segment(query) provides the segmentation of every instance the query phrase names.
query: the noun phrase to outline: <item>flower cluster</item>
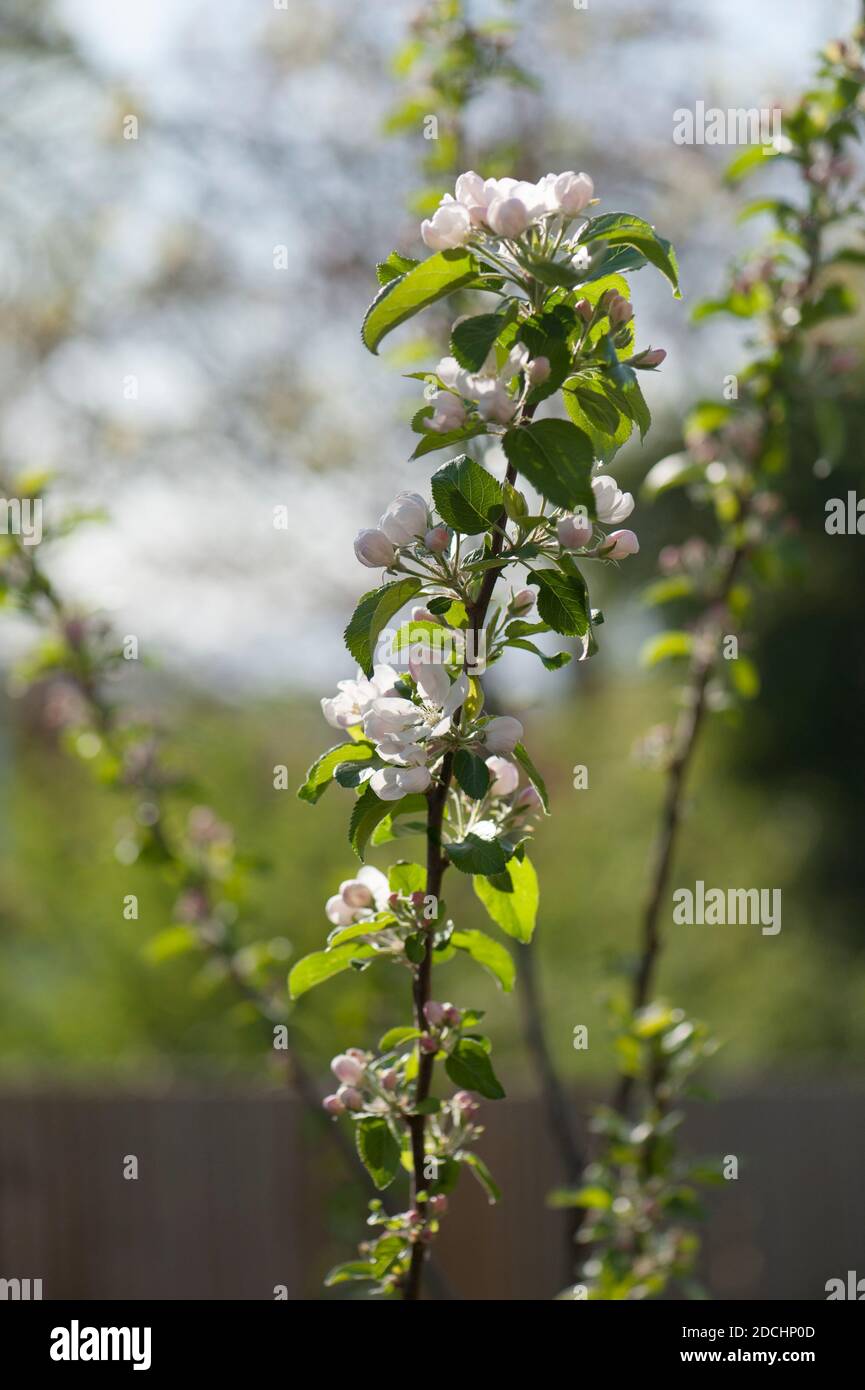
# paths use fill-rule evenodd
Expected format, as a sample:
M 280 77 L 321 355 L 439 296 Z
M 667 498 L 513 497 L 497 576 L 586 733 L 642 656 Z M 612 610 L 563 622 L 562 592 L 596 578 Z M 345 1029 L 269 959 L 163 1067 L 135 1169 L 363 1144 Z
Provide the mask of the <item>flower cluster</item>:
M 456 179 L 455 196 L 446 195 L 432 217 L 423 221 L 420 231 L 424 242 L 433 252 L 452 249 L 465 244 L 476 233 L 485 232 L 502 239 L 512 240 L 520 237 L 532 226 L 553 218 L 569 220 L 583 212 L 594 199 L 594 185 L 588 174 L 569 171 L 556 175 L 550 172 L 535 183 L 506 178 L 485 180 L 473 171 L 467 171 Z

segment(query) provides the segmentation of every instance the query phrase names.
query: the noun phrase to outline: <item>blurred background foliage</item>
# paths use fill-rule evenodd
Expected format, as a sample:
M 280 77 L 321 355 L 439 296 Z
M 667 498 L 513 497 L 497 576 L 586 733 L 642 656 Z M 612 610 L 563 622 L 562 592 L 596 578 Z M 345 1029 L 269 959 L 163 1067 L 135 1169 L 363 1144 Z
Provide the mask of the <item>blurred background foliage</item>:
M 4 470 L 54 468 L 67 501 L 107 507 L 111 521 L 83 528 L 51 558 L 51 572 L 83 605 L 102 608 L 167 664 L 125 680 L 122 695 L 172 730 L 172 759 L 201 782 L 189 802 L 205 800 L 236 825 L 238 843 L 271 864 L 253 883 L 242 938 L 285 937 L 295 958 L 323 943 L 325 899 L 350 870 L 346 797 L 334 789 L 316 811 L 271 786 L 274 764 L 287 764 L 292 789 L 328 736 L 316 703 L 348 669 L 338 633 L 362 584 L 349 542 L 399 487 L 423 485 L 404 430 L 417 392 L 367 360 L 355 333 L 382 253 L 416 248 L 418 184 L 437 186 L 435 162 L 406 113 L 427 106 L 429 71 L 392 60 L 412 39 L 413 4 L 363 7 L 327 0 L 291 7 L 159 3 L 126 32 L 110 4 L 10 4 L 2 19 L 5 180 L 0 215 L 6 249 L 0 328 L 0 444 Z M 865 1040 L 865 952 L 863 948 L 862 539 L 825 536 L 824 501 L 860 484 L 861 463 L 803 435 L 794 472 L 801 582 L 775 585 L 754 626 L 762 689 L 739 723 L 714 720 L 697 763 L 675 884 L 781 887 L 785 925 L 775 938 L 748 927 L 671 928 L 660 987 L 726 1041 L 717 1066 L 731 1076 L 852 1070 Z M 162 1080 L 181 1075 L 266 1074 L 272 1060 L 235 997 L 194 954 L 152 964 L 146 942 L 171 921 L 172 889 L 143 864 L 123 866 L 113 854 L 130 808 L 41 732 L 39 693 L 17 699 L 14 680 L 3 702 L 0 753 L 0 1064 L 6 1079 L 36 1075 Z M 800 89 L 816 47 L 856 18 L 853 3 L 671 4 L 662 12 L 622 0 L 594 10 L 521 1 L 476 5 L 480 18 L 517 22 L 510 77 L 483 87 L 462 136 L 465 165 L 508 157 L 516 174 L 569 166 L 590 171 L 609 211 L 622 199 L 649 218 L 659 209 L 680 250 L 687 304 L 717 287 L 723 263 L 758 232 L 734 226 L 738 197 L 719 181 L 727 150 L 672 145 L 672 110 L 697 100 L 749 107 Z M 660 546 L 694 535 L 694 514 L 677 494 L 635 514 L 643 552 L 593 596 L 611 615 L 592 665 L 542 684 L 518 664 L 508 703 L 522 703 L 532 755 L 547 777 L 554 809 L 533 850 L 542 885 L 539 947 L 550 1043 L 566 1080 L 610 1076 L 613 1062 L 602 1000 L 614 970 L 633 949 L 659 781 L 633 750 L 671 711 L 668 673 L 640 674 L 636 654 L 657 620 L 638 598 Z M 660 290 L 635 283 L 640 323 L 670 354 L 649 398 L 657 421 L 645 447 L 625 450 L 615 476 L 635 490 L 651 464 L 678 444 L 682 411 L 741 365 L 748 326 L 691 326 Z M 315 1065 L 393 1022 L 403 992 L 396 972 L 372 971 L 302 1000 L 293 1016 Z M 452 965 L 450 994 L 488 1010 L 503 1079 L 511 1092 L 531 1086 L 515 1010 L 474 967 Z M 10 618 L 2 647 L 7 670 L 33 634 Z M 862 348 L 859 316 L 832 329 L 839 346 Z M 272 507 L 290 500 L 297 526 L 287 535 L 271 528 Z M 453 883 L 448 906 L 474 914 L 478 904 Z M 122 117 L 139 112 L 140 140 L 122 141 Z M 865 417 L 859 391 L 842 401 L 856 427 Z M 575 1025 L 589 1025 L 589 1051 L 573 1052 Z M 589 790 L 573 790 L 572 767 L 588 764 Z M 125 374 L 139 376 L 139 401 L 123 398 Z M 127 893 L 140 896 L 138 922 L 121 913 Z M 274 247 L 288 248 L 288 272 L 274 269 Z

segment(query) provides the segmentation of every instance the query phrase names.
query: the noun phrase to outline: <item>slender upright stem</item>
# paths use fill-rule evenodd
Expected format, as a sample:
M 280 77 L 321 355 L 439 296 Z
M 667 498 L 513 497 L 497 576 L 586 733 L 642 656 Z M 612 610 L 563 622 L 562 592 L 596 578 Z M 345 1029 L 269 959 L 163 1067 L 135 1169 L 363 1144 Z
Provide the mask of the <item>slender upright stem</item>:
M 453 757 L 449 753 L 443 760 L 438 780 L 428 793 L 427 834 L 426 895 L 438 900 L 448 860 L 442 845 L 442 831 L 445 805 L 452 775 Z M 414 1113 L 408 1120 L 412 1157 L 411 1197 L 413 1209 L 417 1212 L 420 1194 L 426 1189 L 425 1157 L 426 1116 Z M 426 947 L 423 959 L 416 968 L 413 995 L 416 1027 L 423 1032 L 427 1026 L 423 1008 L 431 997 L 433 928 L 431 924 L 426 929 Z M 476 643 L 485 621 L 499 571 L 494 565 L 485 572 L 476 598 L 469 608 L 469 628 Z M 418 1240 L 414 1245 L 403 1294 L 404 1300 L 418 1300 L 421 1296 L 422 1277 L 425 1248 Z M 421 1051 L 416 1090 L 416 1103 L 424 1101 L 429 1095 L 434 1069 L 435 1055 Z M 497 557 L 501 554 L 507 520 L 506 512 L 503 508 L 496 520 L 490 555 Z M 505 480 L 512 486 L 517 473 L 509 464 Z M 530 406 L 523 415 L 524 420 L 530 418 L 534 410 Z

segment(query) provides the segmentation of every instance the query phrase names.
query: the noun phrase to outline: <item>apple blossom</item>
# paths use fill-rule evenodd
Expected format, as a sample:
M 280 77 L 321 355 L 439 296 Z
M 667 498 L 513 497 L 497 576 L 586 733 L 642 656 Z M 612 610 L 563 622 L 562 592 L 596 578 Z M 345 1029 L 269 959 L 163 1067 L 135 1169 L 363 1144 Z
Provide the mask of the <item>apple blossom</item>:
M 528 613 L 534 605 L 536 600 L 536 595 L 534 590 L 530 588 L 523 588 L 512 596 L 509 606 L 509 611 L 516 616 L 522 616 Z
M 487 748 L 496 753 L 511 753 L 523 737 L 523 727 L 519 720 L 510 716 L 495 716 L 484 726 L 483 735 Z
M 418 1044 L 421 1052 L 432 1054 L 436 1053 L 439 1049 L 439 1042 L 436 1037 L 428 1033 L 423 1033 L 418 1040 Z
M 556 208 L 567 216 L 575 216 L 582 212 L 594 197 L 594 187 L 592 179 L 586 174 L 567 171 L 556 176 L 550 175 L 546 176 L 553 180 L 553 195 Z
M 430 219 L 425 219 L 421 225 L 421 235 L 424 242 L 431 250 L 436 252 L 455 248 L 464 244 L 472 230 L 472 222 L 467 209 L 446 194 L 443 201 Z
M 487 210 L 486 220 L 491 229 L 505 239 L 515 239 L 521 236 L 533 222 L 531 211 L 519 197 L 495 198 Z
M 633 306 L 622 296 L 618 295 L 611 304 L 608 310 L 608 316 L 612 325 L 616 326 L 620 326 L 630 321 L 634 316 Z
M 429 430 L 440 433 L 448 433 L 460 429 L 466 421 L 466 409 L 462 400 L 450 391 L 438 391 L 432 397 L 433 415 L 425 421 L 425 427 Z
M 346 1108 L 339 1096 L 335 1094 L 329 1094 L 324 1097 L 322 1101 L 322 1105 L 325 1111 L 330 1115 L 335 1117 L 345 1113 Z
M 491 775 L 490 794 L 496 796 L 506 796 L 515 791 L 519 784 L 519 772 L 516 766 L 508 760 L 498 755 L 494 755 L 486 759 L 486 765 Z
M 363 1097 L 360 1091 L 353 1086 L 343 1085 L 338 1088 L 337 1097 L 345 1108 L 349 1110 L 356 1111 L 361 1110 L 364 1104 Z
M 416 494 L 408 492 L 400 492 L 380 519 L 379 528 L 394 546 L 407 546 L 425 533 L 429 524 L 429 519 L 427 506 L 423 498 Z
M 513 804 L 515 810 L 524 811 L 534 811 L 542 808 L 543 803 L 539 794 L 534 786 L 530 785 L 521 790 L 515 799 Z
M 620 559 L 639 552 L 639 543 L 636 535 L 632 530 L 624 529 L 610 533 L 605 544 L 604 554 L 609 558 Z M 605 547 L 611 545 L 610 550 Z
M 462 1012 L 455 1006 L 451 1003 L 446 1002 L 443 1006 L 444 1010 L 444 1020 L 448 1027 L 453 1028 L 459 1027 L 462 1020 Z
M 654 368 L 660 365 L 665 360 L 667 355 L 666 350 L 660 348 L 656 349 L 648 349 L 626 360 L 629 366 L 639 369 L 645 369 Z
M 620 490 L 614 478 L 607 475 L 600 475 L 592 480 L 591 486 L 595 497 L 595 506 L 598 519 L 602 524 L 615 524 L 626 519 L 634 509 L 634 500 L 632 494 Z
M 362 564 L 370 568 L 389 568 L 396 558 L 396 549 L 383 531 L 377 528 L 368 528 L 360 531 L 354 541 L 355 555 Z
M 325 906 L 326 917 L 335 925 L 342 927 L 354 924 L 354 910 L 346 903 L 341 894 L 336 894 L 327 899 Z
M 544 356 L 539 356 L 528 363 L 526 370 L 526 374 L 530 382 L 534 386 L 539 386 L 546 382 L 550 376 L 551 366 L 549 359 Z
M 375 665 L 372 677 L 368 679 L 359 670 L 356 679 L 337 682 L 338 696 L 322 699 L 321 704 L 325 718 L 332 727 L 343 729 L 350 728 L 361 723 L 364 714 L 376 698 L 391 693 L 398 678 L 397 672 L 387 664 Z
M 445 1019 L 445 1006 L 439 1002 L 434 1000 L 428 1000 L 424 1006 L 423 1010 L 424 1016 L 428 1024 L 433 1027 L 437 1027 L 441 1026 Z
M 556 523 L 556 530 L 559 543 L 564 550 L 576 550 L 584 548 L 590 544 L 593 533 L 593 526 L 586 516 L 576 515 L 559 518 Z
M 355 1086 L 362 1081 L 364 1074 L 364 1068 L 357 1059 L 347 1054 L 339 1054 L 331 1060 L 331 1070 L 338 1080 L 351 1086 Z
M 370 781 L 371 788 L 380 799 L 386 801 L 395 801 L 413 793 L 423 793 L 431 784 L 431 774 L 425 765 L 407 768 L 391 767 L 380 769 L 374 773 Z
M 434 553 L 444 553 L 450 547 L 450 532 L 446 526 L 438 526 L 428 530 L 423 538 L 426 549 Z

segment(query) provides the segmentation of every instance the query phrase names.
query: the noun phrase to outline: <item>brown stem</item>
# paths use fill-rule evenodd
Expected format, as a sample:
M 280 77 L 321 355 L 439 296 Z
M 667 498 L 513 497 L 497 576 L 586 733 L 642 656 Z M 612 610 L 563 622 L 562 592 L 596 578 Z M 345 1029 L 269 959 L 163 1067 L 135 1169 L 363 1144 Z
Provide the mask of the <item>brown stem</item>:
M 681 823 L 688 772 L 705 715 L 707 688 L 717 660 L 717 648 L 721 633 L 720 623 L 715 623 L 711 633 L 699 636 L 684 693 L 684 707 L 674 730 L 672 758 L 668 764 L 660 824 L 653 851 L 650 879 L 642 916 L 642 949 L 634 981 L 631 1002 L 632 1011 L 636 1012 L 648 1002 L 662 945 L 659 922 L 661 906 L 667 888 Z M 726 612 L 730 594 L 747 551 L 744 542 L 734 549 L 716 594 L 715 603 Z M 634 1086 L 634 1077 L 624 1075 L 620 1078 L 613 1104 L 622 1115 L 627 1113 Z
M 445 807 L 452 774 L 453 754 L 447 754 L 443 760 L 439 778 L 428 794 L 427 835 L 426 895 L 438 901 L 443 877 L 448 861 L 442 847 L 442 831 Z M 426 1180 L 424 1175 L 426 1116 L 415 1114 L 408 1119 L 412 1156 L 411 1200 L 413 1211 L 419 1212 L 418 1197 L 425 1191 Z M 416 970 L 413 990 L 415 1023 L 418 1030 L 425 1031 L 424 1007 L 431 996 L 433 926 L 426 928 L 426 947 L 424 957 Z M 474 638 L 474 651 L 479 633 L 484 624 L 500 568 L 493 566 L 484 573 L 477 597 L 469 608 L 469 627 Z M 404 1300 L 420 1300 L 425 1248 L 418 1239 L 414 1244 L 403 1294 Z M 428 1098 L 434 1070 L 434 1054 L 421 1052 L 416 1090 L 417 1103 Z M 504 541 L 507 514 L 504 507 L 496 520 L 491 549 L 492 558 L 500 555 Z M 509 464 L 505 480 L 512 486 L 516 476 L 515 469 Z M 530 419 L 534 409 L 530 406 L 521 418 Z

